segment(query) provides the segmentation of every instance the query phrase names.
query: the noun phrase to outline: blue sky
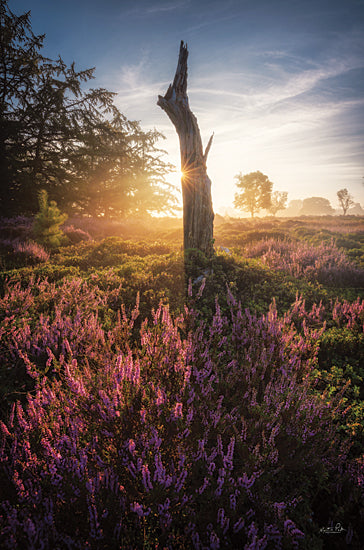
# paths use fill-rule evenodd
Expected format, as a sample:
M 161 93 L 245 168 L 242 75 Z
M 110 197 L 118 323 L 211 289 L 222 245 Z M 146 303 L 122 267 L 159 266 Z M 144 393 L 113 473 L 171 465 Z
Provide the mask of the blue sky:
M 97 67 L 93 84 L 117 92 L 116 104 L 128 118 L 140 120 L 143 129 L 158 128 L 167 138 L 159 144 L 170 154 L 168 160 L 179 167 L 179 143 L 174 128 L 165 114 L 156 104 L 158 94 L 163 95 L 174 76 L 180 40 L 187 42 L 189 51 L 189 72 L 188 91 L 191 109 L 197 116 L 204 144 L 215 133 L 208 161 L 208 172 L 211 179 L 215 212 L 232 206 L 235 190 L 234 175 L 260 170 L 274 182 L 274 190 L 287 191 L 289 200 L 315 196 L 327 197 L 336 208 L 338 189 L 347 188 L 357 202 L 364 203 L 364 0 L 224 0 L 220 1 L 194 0 L 64 0 L 58 3 L 47 0 L 9 0 L 9 8 L 18 14 L 31 10 L 34 33 L 46 33 L 44 53 L 53 58 L 60 54 L 67 63 L 75 61 L 78 68 Z M 169 180 L 179 184 L 179 170 Z

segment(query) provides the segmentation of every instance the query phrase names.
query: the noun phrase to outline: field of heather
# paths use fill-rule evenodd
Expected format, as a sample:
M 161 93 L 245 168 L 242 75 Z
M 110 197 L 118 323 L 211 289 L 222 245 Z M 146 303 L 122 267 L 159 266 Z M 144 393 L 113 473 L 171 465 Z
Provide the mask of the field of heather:
M 164 219 L 154 220 L 152 225 L 75 219 L 66 222 L 63 245 L 48 251 L 32 238 L 32 221 L 26 217 L 0 220 L 0 495 L 0 547 L 11 549 L 151 549 L 257 549 L 361 550 L 364 537 L 364 217 L 325 217 L 312 218 L 239 220 L 217 217 L 215 225 L 215 257 L 207 259 L 193 250 L 183 256 L 181 221 Z

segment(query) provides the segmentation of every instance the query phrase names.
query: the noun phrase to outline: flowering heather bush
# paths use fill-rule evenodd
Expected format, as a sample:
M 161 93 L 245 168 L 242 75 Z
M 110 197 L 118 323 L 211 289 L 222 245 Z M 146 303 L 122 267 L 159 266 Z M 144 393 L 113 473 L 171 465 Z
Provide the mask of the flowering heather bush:
M 76 228 L 72 225 L 68 225 L 63 227 L 62 228 L 63 232 L 66 236 L 68 239 L 70 243 L 75 244 L 84 241 L 91 241 L 92 239 L 91 235 L 87 232 L 79 228 Z
M 295 277 L 302 277 L 328 285 L 339 286 L 343 286 L 347 285 L 355 287 L 363 286 L 364 282 L 364 271 L 360 269 L 351 261 L 348 258 L 344 252 L 336 247 L 333 243 L 329 244 L 322 243 L 316 246 L 310 245 L 304 242 L 292 242 L 288 240 L 283 240 L 267 239 L 251 245 L 247 245 L 245 249 L 245 253 L 247 257 L 254 258 L 259 257 L 266 264 L 275 269 L 284 271 Z
M 21 241 L 17 239 L 12 240 L 10 239 L 0 239 L 0 246 L 5 248 L 11 251 L 13 256 L 12 261 L 33 265 L 39 263 L 47 262 L 49 259 L 49 253 L 39 244 L 33 241 Z
M 32 241 L 22 242 L 14 243 L 14 250 L 15 254 L 19 254 L 24 256 L 35 263 L 40 262 L 45 262 L 49 260 L 49 254 L 42 246 L 37 243 Z
M 323 381 L 330 394 L 337 392 L 345 383 L 351 382 L 345 396 L 348 412 L 344 425 L 341 427 L 356 436 L 354 448 L 357 454 L 364 453 L 364 300 L 358 299 L 350 304 L 346 299 L 342 302 L 336 301 L 333 305 L 331 319 L 328 319 L 328 327 L 320 341 L 319 361 L 320 371 L 317 376 Z
M 337 300 L 333 308 L 332 316 L 335 323 L 340 327 L 345 327 L 358 332 L 364 332 L 364 300 L 360 300 L 360 298 L 357 298 L 356 302 L 350 303 L 345 299 L 342 303 Z
M 198 321 L 198 316 L 186 307 L 184 313 L 173 319 L 167 306 L 161 306 L 140 324 L 137 306 L 128 313 L 122 308 L 113 318 L 106 314 L 107 294 L 77 279 L 58 286 L 43 281 L 27 286 L 9 285 L 0 303 L 1 363 L 3 370 L 23 366 L 35 385 L 26 402 L 13 405 L 9 418 L 1 424 L 0 450 L 2 493 L 0 542 L 3 548 L 50 549 L 153 548 L 238 549 L 322 548 L 318 532 L 321 521 L 340 520 L 333 505 L 342 486 L 352 488 L 352 501 L 345 506 L 357 506 L 356 494 L 363 482 L 362 463 L 346 463 L 348 444 L 337 439 L 335 422 L 340 412 L 339 399 L 315 396 L 310 375 L 317 362 L 318 341 L 323 330 L 319 308 L 306 312 L 302 302 L 280 319 L 273 305 L 267 315 L 258 317 L 242 309 L 229 294 L 230 312 L 224 317 L 218 303 L 210 326 Z M 325 516 L 315 516 L 314 496 L 325 495 Z M 348 541 L 358 542 L 357 524 L 348 529 Z

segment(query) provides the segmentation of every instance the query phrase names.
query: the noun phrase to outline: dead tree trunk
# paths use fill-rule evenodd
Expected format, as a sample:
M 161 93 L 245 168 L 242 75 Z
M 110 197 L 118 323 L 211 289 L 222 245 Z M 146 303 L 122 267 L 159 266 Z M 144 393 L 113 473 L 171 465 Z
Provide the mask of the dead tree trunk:
M 170 85 L 164 97 L 158 96 L 158 105 L 166 112 L 176 129 L 180 142 L 182 178 L 184 242 L 184 250 L 193 248 L 201 250 L 207 256 L 211 256 L 213 252 L 213 221 L 214 217 L 211 194 L 211 181 L 207 175 L 206 166 L 207 155 L 211 146 L 213 136 L 212 135 L 204 152 L 203 152 L 201 136 L 196 117 L 190 110 L 187 93 L 187 63 L 188 53 L 187 46 L 182 41 L 180 47 L 179 58 L 173 85 Z

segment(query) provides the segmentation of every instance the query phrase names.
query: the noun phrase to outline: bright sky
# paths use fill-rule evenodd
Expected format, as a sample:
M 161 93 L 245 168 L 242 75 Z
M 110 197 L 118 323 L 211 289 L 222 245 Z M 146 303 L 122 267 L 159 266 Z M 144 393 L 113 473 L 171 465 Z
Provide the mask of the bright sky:
M 274 190 L 288 191 L 288 201 L 313 196 L 324 196 L 337 208 L 337 190 L 347 188 L 357 202 L 364 203 L 364 0 L 64 0 L 57 2 L 46 0 L 9 0 L 9 8 L 17 14 L 31 10 L 33 30 L 37 34 L 46 33 L 44 54 L 55 58 L 59 53 L 68 64 L 74 60 L 78 69 L 97 67 L 92 87 L 103 87 L 118 93 L 116 104 L 129 119 L 140 120 L 143 129 L 156 128 L 167 137 L 159 145 L 169 153 L 168 161 L 179 167 L 179 144 L 177 134 L 167 116 L 156 104 L 158 94 L 163 95 L 174 76 L 181 39 L 188 43 L 189 69 L 188 92 L 191 109 L 197 117 L 204 145 L 214 131 L 215 135 L 208 161 L 208 173 L 211 179 L 215 213 L 232 206 L 235 190 L 234 175 L 260 170 L 274 183 Z M 176 172 L 169 180 L 177 184 L 180 178 Z

